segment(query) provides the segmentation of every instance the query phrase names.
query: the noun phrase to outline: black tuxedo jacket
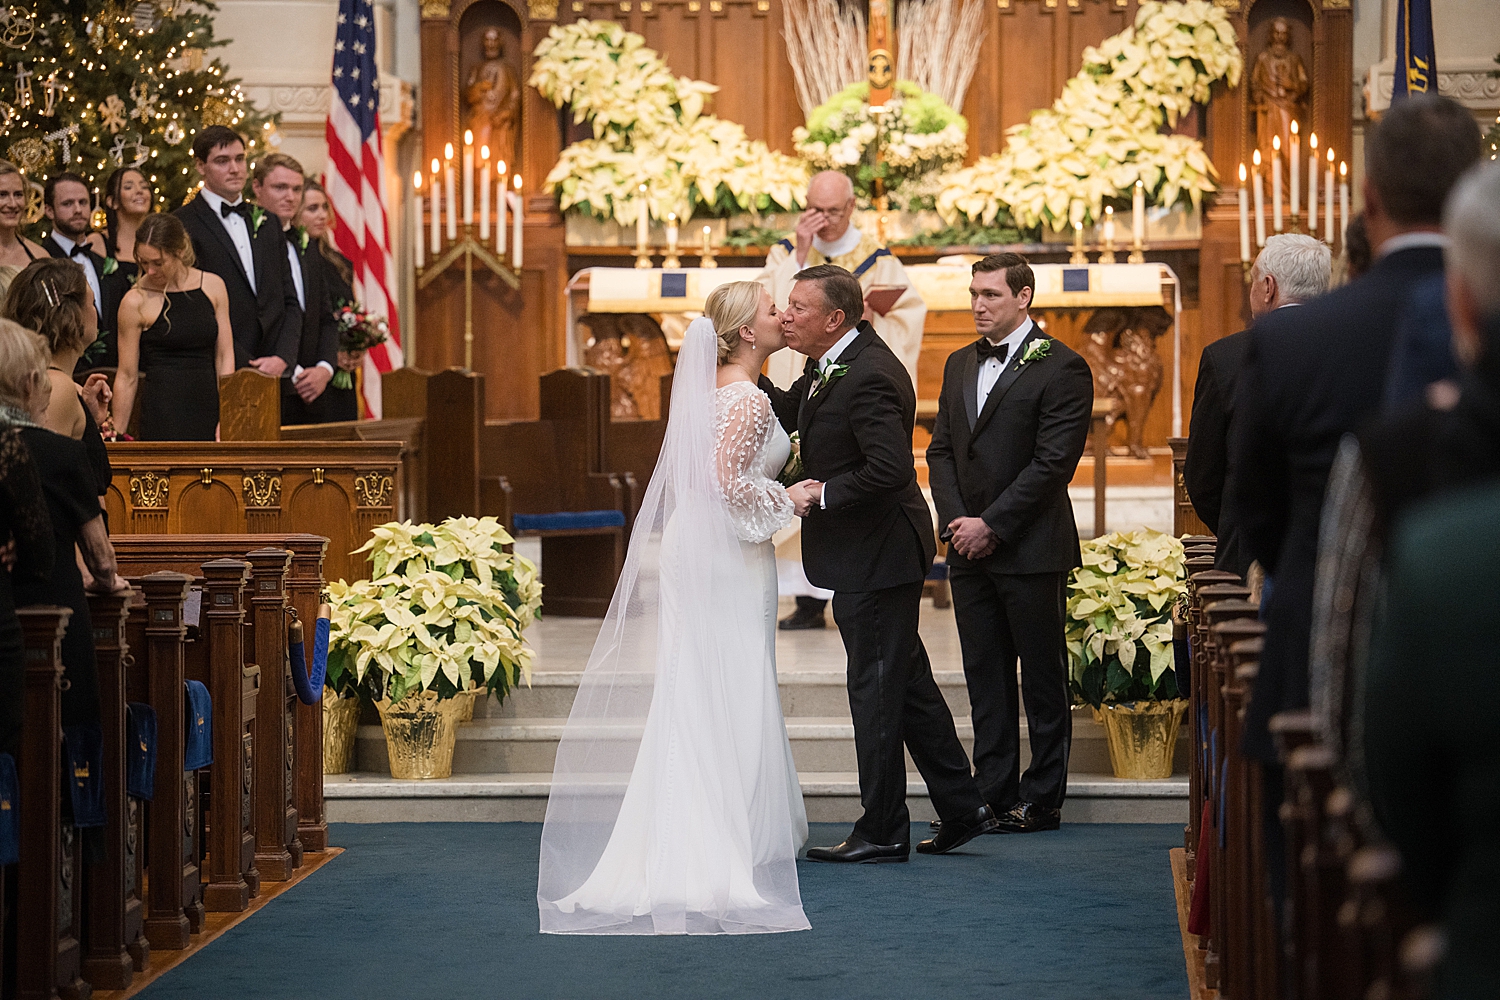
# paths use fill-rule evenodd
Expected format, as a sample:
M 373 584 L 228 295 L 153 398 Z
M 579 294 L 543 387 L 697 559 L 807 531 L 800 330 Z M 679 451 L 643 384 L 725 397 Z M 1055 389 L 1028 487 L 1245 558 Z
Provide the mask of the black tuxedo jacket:
M 1328 475 L 1342 437 L 1356 430 L 1380 411 L 1396 328 L 1413 285 L 1443 269 L 1442 250 L 1424 246 L 1398 251 L 1378 260 L 1369 272 L 1350 284 L 1295 309 L 1277 310 L 1264 316 L 1250 329 L 1245 364 L 1237 385 L 1230 466 L 1235 469 L 1225 501 L 1233 505 L 1249 556 L 1260 561 L 1272 583 L 1261 613 L 1268 626 L 1255 692 L 1246 717 L 1245 752 L 1265 762 L 1277 760 L 1267 725 L 1272 714 L 1308 705 L 1308 663 L 1320 517 Z
M 118 330 L 117 314 L 119 303 L 130 287 L 128 282 L 117 268 L 109 275 L 105 275 L 106 258 L 85 247 L 83 253 L 71 259 L 85 258 L 93 270 L 100 288 L 100 300 L 96 305 L 99 317 L 99 327 L 101 335 Z M 53 258 L 66 259 L 70 257 L 49 234 L 39 242 L 42 247 Z M 113 349 L 113 338 L 111 337 L 111 352 Z M 101 365 L 105 362 L 94 362 Z
M 1193 402 L 1187 451 L 1183 471 L 1184 486 L 1199 516 L 1217 538 L 1216 567 L 1245 576 L 1253 559 L 1246 553 L 1232 505 L 1226 501 L 1226 485 L 1229 474 L 1229 448 L 1234 415 L 1234 392 L 1249 344 L 1249 332 L 1241 331 L 1209 344 L 1202 353 Z
M 975 344 L 954 352 L 947 360 L 933 436 L 927 451 L 929 481 L 943 539 L 949 539 L 948 525 L 959 516 L 980 516 L 1000 539 L 995 551 L 978 564 L 1003 573 L 1065 572 L 1080 564 L 1079 536 L 1067 490 L 1085 446 L 1092 412 L 1093 386 L 1090 368 L 1081 356 L 1054 338 L 1047 356 L 1019 365 L 1009 362 L 980 409 L 978 405 L 979 358 Z M 970 566 L 970 561 L 951 547 L 946 557 L 951 566 Z M 1019 349 L 1020 353 L 1045 334 L 1034 325 Z
M 846 347 L 837 362 L 849 369 L 808 399 L 813 377 L 808 371 L 784 392 L 762 376 L 759 386 L 770 395 L 777 417 L 788 432 L 799 432 L 801 456 L 807 477 L 824 482 L 825 510 L 815 505 L 802 520 L 802 556 L 807 579 L 816 586 L 841 592 L 867 592 L 924 580 L 937 550 L 930 512 L 918 486 L 911 447 L 916 405 L 915 393 L 905 367 L 867 322 L 859 323 L 860 334 Z
M 287 256 L 286 239 L 277 218 L 267 211 L 259 228 L 250 234 L 255 274 L 254 290 L 227 230 L 204 198 L 197 197 L 175 212 L 191 238 L 198 268 L 218 275 L 226 285 L 237 367 L 244 367 L 254 357 L 280 356 L 290 369 L 297 363 L 303 320 Z
M 303 317 L 296 364 L 309 368 L 326 361 L 337 372 L 337 355 L 339 344 L 338 328 L 333 313 L 332 292 L 326 279 L 331 269 L 322 258 L 317 247 L 310 239 L 306 247 L 297 249 L 301 271 L 306 307 Z

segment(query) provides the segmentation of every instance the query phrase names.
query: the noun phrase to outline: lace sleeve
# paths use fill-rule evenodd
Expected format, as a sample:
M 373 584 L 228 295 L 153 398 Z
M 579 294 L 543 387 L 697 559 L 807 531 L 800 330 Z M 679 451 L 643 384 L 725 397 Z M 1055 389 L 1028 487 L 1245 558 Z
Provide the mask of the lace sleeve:
M 757 464 L 762 450 L 774 429 L 771 405 L 767 396 L 751 385 L 749 391 L 740 393 L 718 407 L 716 434 L 716 468 L 721 490 L 738 536 L 744 541 L 762 542 L 790 523 L 793 515 L 793 504 L 784 487 L 765 476 Z

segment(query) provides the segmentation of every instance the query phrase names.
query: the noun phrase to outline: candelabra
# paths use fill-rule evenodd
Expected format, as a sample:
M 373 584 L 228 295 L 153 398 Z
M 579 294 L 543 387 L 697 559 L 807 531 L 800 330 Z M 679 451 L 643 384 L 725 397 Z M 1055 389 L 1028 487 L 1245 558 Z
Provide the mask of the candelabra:
M 464 371 L 472 370 L 473 352 L 473 306 L 474 260 L 478 260 L 512 289 L 519 289 L 520 283 L 517 275 L 488 247 L 475 238 L 475 225 L 469 221 L 459 225 L 460 235 L 427 266 L 418 265 L 416 269 L 418 289 L 425 289 L 461 257 L 464 271 Z

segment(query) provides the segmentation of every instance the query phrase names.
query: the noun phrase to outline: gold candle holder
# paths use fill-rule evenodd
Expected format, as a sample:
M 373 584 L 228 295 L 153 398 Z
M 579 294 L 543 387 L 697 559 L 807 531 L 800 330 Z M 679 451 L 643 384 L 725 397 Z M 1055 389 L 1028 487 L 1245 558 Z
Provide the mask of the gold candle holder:
M 1085 265 L 1089 263 L 1085 250 L 1083 238 L 1083 227 L 1081 222 L 1074 222 L 1075 236 L 1069 260 L 1070 265 Z
M 677 218 L 675 213 L 668 213 L 665 231 L 667 242 L 666 254 L 662 264 L 663 269 L 676 269 L 682 266 L 677 252 L 678 232 Z
M 702 269 L 712 269 L 718 267 L 711 242 L 712 228 L 709 224 L 702 227 L 703 245 L 698 267 Z

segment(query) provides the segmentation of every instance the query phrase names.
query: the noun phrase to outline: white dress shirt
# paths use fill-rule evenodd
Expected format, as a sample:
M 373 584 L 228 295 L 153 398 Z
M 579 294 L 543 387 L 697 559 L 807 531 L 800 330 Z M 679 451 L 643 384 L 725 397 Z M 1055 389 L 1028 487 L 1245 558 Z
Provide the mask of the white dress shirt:
M 817 369 L 820 373 L 836 363 L 841 354 L 860 333 L 858 325 L 847 331 L 819 360 Z M 827 492 L 826 483 L 820 493 L 819 505 L 823 509 L 827 509 Z M 811 398 L 813 388 L 817 384 L 815 380 L 809 388 L 809 398 Z
M 1034 324 L 1028 315 L 1017 328 L 998 342 L 1007 346 L 1006 359 L 1003 363 L 993 356 L 986 359 L 979 366 L 977 389 L 977 409 L 982 411 L 988 397 L 1004 370 L 1016 362 L 1022 345 Z
M 79 244 L 54 229 L 50 235 L 52 239 L 64 253 L 81 266 L 93 294 L 94 307 L 102 322 L 104 317 L 102 295 L 98 276 L 90 260 L 83 256 L 73 257 L 71 252 Z M 105 324 L 107 329 L 110 324 Z
M 251 239 L 251 234 L 247 220 L 241 215 L 233 213 L 226 217 L 221 213 L 221 207 L 227 201 L 205 187 L 199 193 L 215 217 L 224 227 L 236 249 L 253 292 L 258 292 Z M 236 205 L 243 203 L 243 197 L 227 204 Z
M 1375 255 L 1377 259 L 1402 250 L 1417 248 L 1437 248 L 1446 250 L 1451 244 L 1451 240 L 1442 233 L 1427 231 L 1413 231 L 1399 234 L 1390 238 L 1380 245 Z

